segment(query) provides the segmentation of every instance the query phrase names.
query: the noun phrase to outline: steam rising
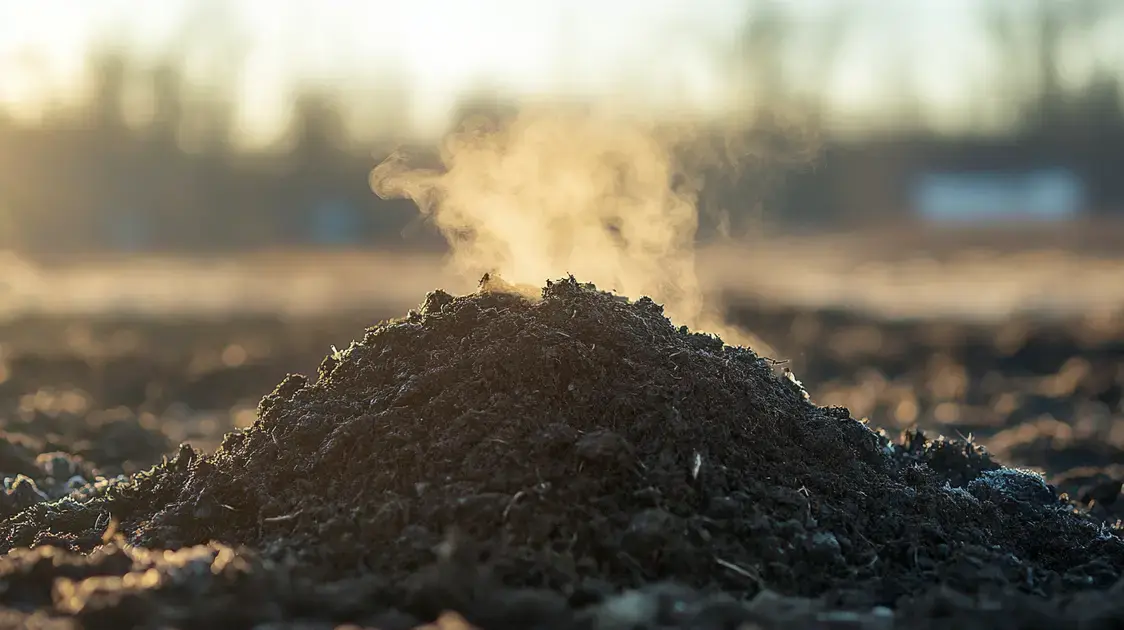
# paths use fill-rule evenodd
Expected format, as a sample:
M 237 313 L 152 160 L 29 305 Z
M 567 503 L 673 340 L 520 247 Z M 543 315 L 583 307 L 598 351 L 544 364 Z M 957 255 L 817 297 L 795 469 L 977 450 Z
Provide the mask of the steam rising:
M 634 299 L 646 295 L 664 305 L 669 318 L 694 328 L 720 332 L 720 319 L 707 305 L 695 271 L 695 239 L 699 224 L 698 195 L 707 168 L 735 169 L 745 149 L 727 135 L 704 134 L 688 125 L 675 126 L 603 113 L 555 109 L 526 111 L 504 122 L 470 121 L 441 144 L 441 169 L 416 167 L 402 152 L 392 156 L 371 172 L 371 188 L 382 197 L 410 197 L 451 243 L 454 270 L 471 278 L 491 273 L 510 283 L 540 287 L 544 280 L 569 273 Z

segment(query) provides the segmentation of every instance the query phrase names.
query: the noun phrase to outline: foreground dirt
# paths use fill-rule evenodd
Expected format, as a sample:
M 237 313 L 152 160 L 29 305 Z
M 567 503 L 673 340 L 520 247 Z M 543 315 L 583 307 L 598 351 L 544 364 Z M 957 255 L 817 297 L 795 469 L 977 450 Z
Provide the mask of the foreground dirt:
M 0 623 L 69 627 L 333 627 L 347 623 L 387 629 L 412 627 L 452 610 L 479 628 L 785 627 L 1113 627 L 1124 615 L 1124 544 L 1118 527 L 1121 399 L 1124 328 L 1112 321 L 1043 325 L 1017 321 L 1001 327 L 878 323 L 830 313 L 794 313 L 747 305 L 735 315 L 793 360 L 783 365 L 673 326 L 651 301 L 628 302 L 568 279 L 548 285 L 534 302 L 490 289 L 460 299 L 435 291 L 408 317 L 372 328 L 357 343 L 344 347 L 354 321 L 305 327 L 255 324 L 161 329 L 134 323 L 72 335 L 60 349 L 28 333 L 44 321 L 13 323 L 5 333 L 0 470 L 6 474 L 0 565 Z M 1048 476 L 1000 466 L 976 441 L 932 439 L 912 426 L 958 435 L 974 432 L 1006 462 L 1042 467 Z M 851 406 L 817 407 L 783 370 L 793 367 L 818 401 Z M 315 378 L 283 375 L 303 366 L 317 370 Z M 210 452 L 220 434 L 250 422 Z M 313 366 L 332 342 L 344 346 Z M 892 430 L 874 432 L 861 418 Z

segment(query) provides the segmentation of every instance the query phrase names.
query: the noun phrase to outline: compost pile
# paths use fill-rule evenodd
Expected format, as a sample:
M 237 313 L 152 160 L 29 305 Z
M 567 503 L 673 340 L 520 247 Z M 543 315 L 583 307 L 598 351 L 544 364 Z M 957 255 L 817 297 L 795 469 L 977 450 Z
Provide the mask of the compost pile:
M 1124 544 L 1118 529 L 1079 511 L 1033 473 L 1002 467 L 972 443 L 929 439 L 916 431 L 894 440 L 852 418 L 846 408 L 818 408 L 780 367 L 748 350 L 673 325 L 649 298 L 631 302 L 569 278 L 546 284 L 539 299 L 528 299 L 492 280 L 464 298 L 431 292 L 417 312 L 370 329 L 360 341 L 323 359 L 316 382 L 292 374 L 260 402 L 260 418 L 250 429 L 228 434 L 214 455 L 182 447 L 175 457 L 144 473 L 83 488 L 55 501 L 34 500 L 28 480 L 6 500 L 25 501 L 0 528 L 6 558 L 0 560 L 0 602 L 14 618 L 87 624 L 226 624 L 233 628 L 283 620 L 402 629 L 453 610 L 478 627 L 735 627 L 750 620 L 760 627 L 1098 627 L 1122 615 Z

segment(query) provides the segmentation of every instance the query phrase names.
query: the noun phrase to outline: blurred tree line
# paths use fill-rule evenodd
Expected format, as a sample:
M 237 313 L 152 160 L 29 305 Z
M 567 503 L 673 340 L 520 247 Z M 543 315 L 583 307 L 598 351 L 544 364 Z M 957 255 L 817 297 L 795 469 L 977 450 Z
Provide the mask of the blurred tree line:
M 367 176 L 373 162 L 370 151 L 358 152 L 349 144 L 336 101 L 313 88 L 302 93 L 294 104 L 292 120 L 282 149 L 251 154 L 235 148 L 234 108 L 230 101 L 193 95 L 186 88 L 180 68 L 168 62 L 139 72 L 125 55 L 105 53 L 94 59 L 95 87 L 83 110 L 57 114 L 35 125 L 22 125 L 0 114 L 0 246 L 48 254 L 109 250 L 213 251 L 297 246 L 319 240 L 345 245 L 361 242 L 386 247 L 408 245 L 400 235 L 416 214 L 407 203 L 380 201 L 368 189 Z M 128 120 L 126 100 L 139 82 L 150 87 L 150 111 L 143 125 Z M 411 245 L 433 246 L 432 238 Z M 335 231 L 329 216 L 338 214 Z
M 182 62 L 175 55 L 156 65 L 143 66 L 123 53 L 107 52 L 92 57 L 94 89 L 83 110 L 54 113 L 36 124 L 22 124 L 0 110 L 0 247 L 44 254 L 144 250 L 200 252 L 325 245 L 417 249 L 442 247 L 440 238 L 419 224 L 410 202 L 380 200 L 368 189 L 367 174 L 388 145 L 360 144 L 350 139 L 339 100 L 328 91 L 308 87 L 297 99 L 284 145 L 269 152 L 248 153 L 235 148 L 235 109 L 229 98 L 202 97 L 188 87 Z M 1097 209 L 1124 211 L 1124 190 L 1112 168 L 1124 161 L 1124 111 L 1120 65 L 1105 59 L 1083 83 L 1067 81 L 1064 52 L 1094 33 L 1121 5 L 1113 0 L 1029 1 L 1025 3 L 996 3 L 980 13 L 1004 69 L 997 84 L 980 88 L 979 129 L 995 117 L 1011 122 L 1001 133 L 948 136 L 927 125 L 906 54 L 890 58 L 885 74 L 897 97 L 887 104 L 886 118 L 896 121 L 893 134 L 868 134 L 829 141 L 817 166 L 776 177 L 727 183 L 712 201 L 726 211 L 711 229 L 749 224 L 767 206 L 774 218 L 819 225 L 901 215 L 905 182 L 918 171 L 932 168 L 989 169 L 1060 164 L 1079 170 L 1091 183 Z M 853 17 L 845 7 L 813 28 L 801 24 L 778 3 L 764 3 L 749 16 L 737 52 L 736 85 L 753 108 L 752 95 L 769 94 L 769 107 L 805 112 L 813 120 L 824 120 L 832 109 L 821 86 L 828 84 L 835 66 L 822 60 L 835 57 L 853 34 Z M 130 119 L 128 103 L 139 86 L 149 91 L 148 115 L 140 123 Z M 383 107 L 388 127 L 406 118 L 410 102 L 388 98 Z M 822 63 L 799 71 L 793 67 L 793 46 Z M 462 113 L 495 106 L 466 100 Z

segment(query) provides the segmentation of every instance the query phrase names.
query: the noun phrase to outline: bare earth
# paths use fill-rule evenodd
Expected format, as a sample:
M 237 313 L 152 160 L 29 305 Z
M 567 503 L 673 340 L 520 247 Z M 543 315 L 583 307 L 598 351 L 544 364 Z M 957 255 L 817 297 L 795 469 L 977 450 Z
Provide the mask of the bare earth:
M 1110 628 L 1124 617 L 1124 260 L 1115 231 L 880 233 L 763 239 L 699 252 L 700 279 L 734 326 L 754 332 L 756 355 L 671 326 L 648 300 L 628 304 L 567 278 L 546 285 L 540 303 L 486 290 L 458 299 L 432 288 L 463 293 L 476 283 L 447 273 L 440 257 L 381 253 L 290 253 L 222 258 L 125 257 L 45 262 L 0 257 L 0 479 L 0 628 L 192 627 L 413 628 L 453 610 L 477 628 L 950 628 Z M 418 309 L 394 325 L 368 326 Z M 1007 317 L 1022 312 L 1059 318 Z

